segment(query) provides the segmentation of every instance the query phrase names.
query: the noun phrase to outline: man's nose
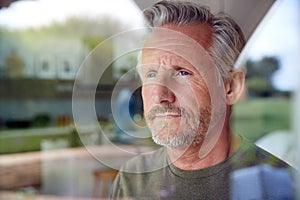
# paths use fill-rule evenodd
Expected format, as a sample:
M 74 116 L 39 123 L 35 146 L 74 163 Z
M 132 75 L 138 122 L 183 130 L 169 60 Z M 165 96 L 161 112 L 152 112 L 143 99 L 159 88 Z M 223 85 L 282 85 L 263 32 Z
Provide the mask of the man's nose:
M 175 99 L 175 95 L 172 91 L 167 85 L 159 84 L 154 84 L 152 88 L 152 97 L 155 103 L 158 104 L 170 103 L 174 103 Z

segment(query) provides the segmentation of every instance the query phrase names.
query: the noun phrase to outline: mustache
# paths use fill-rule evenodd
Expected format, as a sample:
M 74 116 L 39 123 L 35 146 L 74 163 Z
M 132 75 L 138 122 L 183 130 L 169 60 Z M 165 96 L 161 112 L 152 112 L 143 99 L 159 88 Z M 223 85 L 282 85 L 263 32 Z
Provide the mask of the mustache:
M 167 106 L 154 106 L 149 112 L 146 117 L 149 120 L 153 120 L 157 117 L 155 116 L 159 114 L 169 113 L 173 113 L 178 114 L 184 117 L 188 117 L 189 115 L 185 110 L 185 109 L 178 107 L 172 104 L 168 104 Z

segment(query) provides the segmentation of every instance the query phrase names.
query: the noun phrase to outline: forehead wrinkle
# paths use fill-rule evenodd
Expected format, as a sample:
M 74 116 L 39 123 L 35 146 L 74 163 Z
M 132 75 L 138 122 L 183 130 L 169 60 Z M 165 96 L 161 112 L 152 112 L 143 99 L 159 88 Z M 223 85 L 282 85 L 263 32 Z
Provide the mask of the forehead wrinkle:
M 206 69 L 205 67 L 203 68 L 199 65 L 200 66 L 195 66 L 189 61 L 188 61 L 184 58 L 178 55 L 175 55 L 169 52 L 168 52 L 153 48 L 146 48 L 142 51 L 142 55 L 141 57 L 142 63 L 144 66 L 142 70 L 142 71 L 153 70 L 157 70 L 162 66 L 166 69 L 174 69 L 176 70 L 181 69 L 185 69 L 190 70 L 193 74 L 197 74 L 201 77 L 199 83 L 206 86 L 206 81 L 203 80 L 203 77 L 207 76 L 213 69 L 213 68 Z
M 170 63 L 173 65 L 183 65 L 182 68 L 188 67 L 188 68 L 192 67 L 194 70 L 198 70 L 198 74 L 202 74 L 203 71 L 207 71 L 207 69 L 211 64 L 207 56 L 210 56 L 206 50 L 206 47 L 209 46 L 210 41 L 211 31 L 209 26 L 204 24 L 186 25 L 176 26 L 170 25 L 169 27 L 162 29 L 156 29 L 151 35 L 146 42 L 143 49 L 141 59 L 141 63 L 147 63 L 155 61 L 157 65 L 162 62 L 155 58 L 161 56 L 162 53 L 169 54 L 170 57 L 164 60 L 166 62 L 163 64 Z M 198 32 L 200 27 L 202 30 Z M 173 38 L 167 36 L 173 36 Z M 171 57 L 170 54 L 174 54 Z
M 153 65 L 163 66 L 167 68 L 179 68 L 177 67 L 188 68 L 193 67 L 195 70 L 195 67 L 190 64 L 191 63 L 185 60 L 185 59 L 178 55 L 165 51 L 153 49 L 144 49 L 142 53 L 142 63 L 147 65 L 148 64 L 155 64 Z

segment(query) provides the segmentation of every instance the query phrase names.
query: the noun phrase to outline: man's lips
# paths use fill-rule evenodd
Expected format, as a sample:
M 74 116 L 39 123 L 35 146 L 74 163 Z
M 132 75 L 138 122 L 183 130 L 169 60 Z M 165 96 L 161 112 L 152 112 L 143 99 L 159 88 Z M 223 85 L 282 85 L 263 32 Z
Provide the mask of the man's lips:
M 150 120 L 154 120 L 155 118 L 167 120 L 165 119 L 173 119 L 182 117 L 184 112 L 183 111 L 185 110 L 180 109 L 180 108 L 170 104 L 170 105 L 166 106 L 168 107 L 155 106 L 151 109 L 149 111 L 146 116 L 146 119 L 152 121 Z
M 177 113 L 159 113 L 161 114 L 156 114 L 155 117 L 158 118 L 174 118 L 181 117 L 181 115 Z

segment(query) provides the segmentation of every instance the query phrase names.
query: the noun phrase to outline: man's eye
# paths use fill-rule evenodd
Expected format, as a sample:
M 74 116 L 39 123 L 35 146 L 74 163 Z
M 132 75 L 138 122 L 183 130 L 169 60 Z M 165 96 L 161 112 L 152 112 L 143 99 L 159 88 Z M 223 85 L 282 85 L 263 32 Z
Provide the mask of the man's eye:
M 146 77 L 148 78 L 152 78 L 156 77 L 156 73 L 155 72 L 152 72 L 148 73 Z
M 186 71 L 179 71 L 179 75 L 184 76 L 190 75 L 190 73 Z

